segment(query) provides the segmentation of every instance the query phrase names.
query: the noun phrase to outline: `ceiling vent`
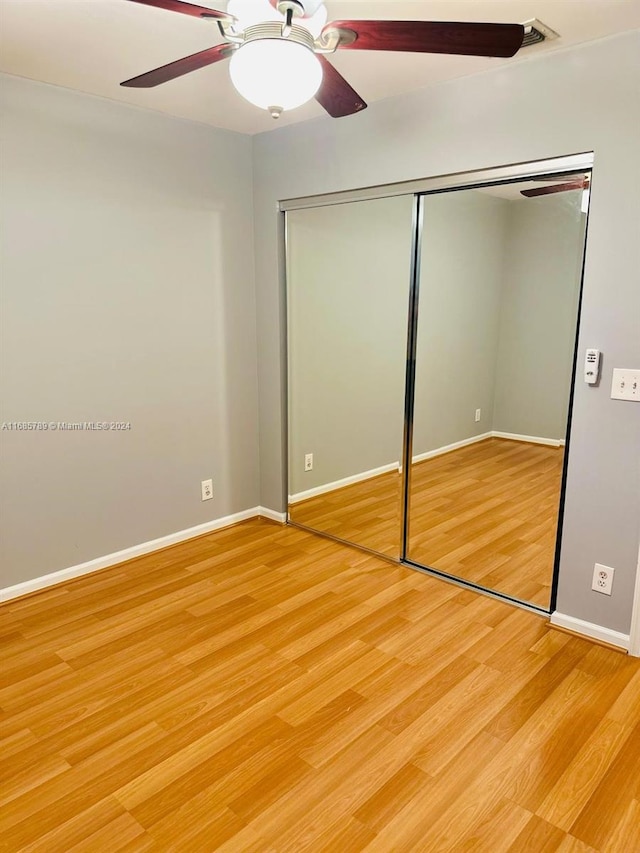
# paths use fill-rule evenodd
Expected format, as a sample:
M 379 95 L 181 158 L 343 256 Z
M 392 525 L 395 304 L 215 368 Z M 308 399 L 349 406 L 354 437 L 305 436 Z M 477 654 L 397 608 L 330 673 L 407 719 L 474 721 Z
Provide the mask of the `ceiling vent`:
M 545 41 L 550 41 L 559 38 L 559 34 L 537 19 L 533 19 L 528 21 L 524 22 L 525 33 L 522 45 L 522 48 L 530 47 Z

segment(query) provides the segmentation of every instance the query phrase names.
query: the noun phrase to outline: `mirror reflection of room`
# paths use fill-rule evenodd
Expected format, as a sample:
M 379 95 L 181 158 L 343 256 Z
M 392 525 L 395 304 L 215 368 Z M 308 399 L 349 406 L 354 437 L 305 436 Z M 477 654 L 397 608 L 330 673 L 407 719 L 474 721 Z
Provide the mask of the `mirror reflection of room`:
M 577 320 L 586 215 L 586 186 L 581 175 L 574 184 L 534 181 L 435 194 L 424 197 L 414 419 L 407 559 L 479 585 L 546 608 L 549 604 L 554 558 Z
M 289 516 L 292 521 L 396 559 L 400 558 L 401 490 L 400 460 L 402 456 L 407 323 L 412 231 L 413 197 L 402 196 L 291 211 L 287 214 L 287 270 L 289 393 Z
M 407 433 L 412 439 L 404 529 L 402 473 L 408 323 L 415 196 L 408 195 L 289 211 L 287 215 L 287 270 L 289 394 L 289 520 L 383 555 L 429 568 L 544 609 L 549 607 L 556 549 L 583 259 L 589 174 L 581 173 L 422 194 L 416 281 L 418 290 L 413 423 Z

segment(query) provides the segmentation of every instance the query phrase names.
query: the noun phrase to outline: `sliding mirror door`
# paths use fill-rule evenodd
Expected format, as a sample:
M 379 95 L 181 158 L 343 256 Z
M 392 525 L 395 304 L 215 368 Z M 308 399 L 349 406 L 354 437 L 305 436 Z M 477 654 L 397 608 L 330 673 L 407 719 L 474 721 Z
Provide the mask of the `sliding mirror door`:
M 408 504 L 407 559 L 477 585 L 548 609 L 554 565 L 581 280 L 586 216 L 587 174 L 575 175 L 423 195 L 423 228 L 420 261 L 414 412 Z
M 414 198 L 405 196 L 289 211 L 286 215 L 289 391 L 289 517 L 292 522 L 394 558 L 400 558 L 401 524 L 401 464 L 403 440 L 407 321 Z

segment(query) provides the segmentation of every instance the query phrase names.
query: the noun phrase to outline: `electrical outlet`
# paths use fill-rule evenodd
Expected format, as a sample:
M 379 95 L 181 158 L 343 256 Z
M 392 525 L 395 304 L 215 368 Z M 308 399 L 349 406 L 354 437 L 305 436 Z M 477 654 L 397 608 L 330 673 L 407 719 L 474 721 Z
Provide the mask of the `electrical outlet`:
M 475 421 L 476 423 L 480 421 L 481 419 L 481 409 L 479 408 L 475 410 Z
M 631 401 L 640 401 L 640 370 L 618 368 L 614 368 L 612 378 L 611 398 L 615 399 Z
M 201 481 L 201 500 L 204 501 L 209 500 L 213 498 L 213 486 L 212 479 L 211 479 Z
M 313 470 L 313 453 L 306 453 L 304 459 L 304 472 L 308 472 Z
M 616 569 L 599 564 L 595 564 L 592 585 L 593 590 L 607 595 L 611 595 L 614 572 Z

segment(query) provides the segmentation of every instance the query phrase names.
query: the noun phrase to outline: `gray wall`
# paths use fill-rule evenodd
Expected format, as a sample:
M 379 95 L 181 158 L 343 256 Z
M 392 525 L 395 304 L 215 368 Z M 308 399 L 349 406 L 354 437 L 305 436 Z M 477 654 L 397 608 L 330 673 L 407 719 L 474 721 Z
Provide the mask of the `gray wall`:
M 472 191 L 428 195 L 424 200 L 424 220 L 421 262 L 413 452 L 414 456 L 490 431 L 494 404 L 495 370 L 497 357 L 506 229 L 509 201 Z M 475 423 L 475 411 L 481 408 L 481 421 Z
M 2 421 L 131 421 L 130 432 L 2 432 L 2 586 L 9 586 L 259 504 L 254 274 L 252 250 L 251 139 L 54 87 L 3 76 L 1 80 L 2 115 Z M 213 476 L 215 499 L 201 503 L 200 480 Z
M 637 167 L 637 142 L 640 119 L 637 95 L 640 35 L 636 32 L 545 55 L 519 60 L 484 74 L 448 82 L 423 91 L 377 103 L 357 116 L 341 120 L 321 119 L 257 136 L 254 141 L 254 197 L 257 286 L 262 504 L 280 510 L 286 505 L 282 472 L 284 460 L 284 381 L 282 293 L 276 200 L 594 150 L 595 159 L 579 351 L 598 346 L 604 353 L 604 378 L 599 388 L 576 384 L 569 462 L 569 477 L 559 589 L 558 611 L 625 633 L 629 628 L 638 549 L 640 496 L 638 464 L 638 413 L 632 404 L 609 399 L 611 368 L 640 363 L 637 224 L 640 220 L 640 179 Z M 595 561 L 617 567 L 613 596 L 607 597 L 590 590 Z
M 640 175 L 637 170 L 639 33 L 635 32 L 538 57 L 524 57 L 502 68 L 375 104 L 360 115 L 341 120 L 321 119 L 258 136 L 255 141 L 39 84 L 3 79 L 4 185 L 4 420 L 121 418 L 133 422 L 130 435 L 3 436 L 4 583 L 11 584 L 257 504 L 256 392 L 251 241 L 250 149 L 253 145 L 261 504 L 284 510 L 284 319 L 276 200 L 591 150 L 595 157 L 580 344 L 604 350 L 603 381 L 597 389 L 576 383 L 558 610 L 618 631 L 628 631 L 638 548 L 638 413 L 632 404 L 609 400 L 611 369 L 640 363 L 638 265 L 640 205 Z M 595 560 L 617 568 L 612 597 L 589 590 Z M 217 497 L 209 504 L 199 503 L 199 480 L 213 475 Z
M 565 438 L 586 216 L 580 213 L 581 191 L 518 200 L 499 198 L 481 191 L 469 190 L 425 197 L 416 378 L 416 404 L 414 434 L 414 455 L 492 431 L 560 440 Z M 475 423 L 475 409 L 481 408 L 481 421 Z
M 582 191 L 574 191 L 509 202 L 500 335 L 496 368 L 496 385 L 493 430 L 560 440 L 565 438 L 575 337 L 575 329 L 583 253 L 583 238 L 586 216 L 580 212 Z
M 533 199 L 508 199 L 473 190 L 429 195 L 423 198 L 424 224 L 422 240 L 413 450 L 415 456 L 494 430 L 551 439 L 565 438 L 585 217 L 580 211 L 581 191 Z M 408 288 L 410 273 L 412 195 L 291 211 L 287 216 L 287 283 L 289 326 L 289 470 L 291 495 L 400 461 L 403 426 Z M 304 472 L 304 454 L 314 452 L 314 470 Z
M 410 280 L 412 197 L 399 197 L 294 211 L 288 214 L 287 233 L 288 259 L 288 296 L 291 334 L 289 338 L 290 386 L 290 494 L 294 494 L 399 461 L 402 453 L 408 296 Z M 304 454 L 314 452 L 314 471 L 304 473 Z

